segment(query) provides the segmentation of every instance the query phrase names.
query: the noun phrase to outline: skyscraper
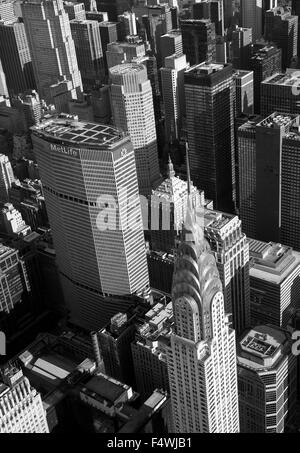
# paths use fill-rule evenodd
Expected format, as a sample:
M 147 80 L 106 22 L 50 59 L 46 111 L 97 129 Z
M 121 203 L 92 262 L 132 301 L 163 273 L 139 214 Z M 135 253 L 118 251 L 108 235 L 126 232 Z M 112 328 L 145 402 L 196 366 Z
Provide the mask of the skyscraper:
M 45 410 L 42 402 L 41 395 L 31 386 L 29 381 L 23 374 L 21 370 L 9 369 L 4 374 L 2 382 L 0 380 L 0 433 L 48 433 L 49 431 Z
M 107 324 L 112 316 L 130 305 L 130 295 L 144 291 L 149 284 L 140 206 L 134 153 L 130 138 L 114 128 L 97 124 L 80 122 L 71 117 L 62 116 L 57 118 L 53 118 L 33 128 L 32 135 L 34 150 L 38 163 L 57 256 L 57 261 L 65 297 L 72 322 L 90 330 L 98 329 Z
M 263 33 L 262 24 L 262 18 L 263 14 L 262 7 L 262 0 L 240 0 L 240 18 L 241 26 L 245 28 L 252 28 L 253 38 L 253 42 L 261 38 Z
M 266 324 L 271 324 L 280 328 L 286 328 L 294 315 L 300 308 L 300 302 L 299 298 L 300 294 L 300 253 L 292 250 L 292 248 L 281 244 L 267 243 L 251 239 L 249 240 L 251 264 L 250 268 L 251 304 L 251 326 Z
M 299 97 L 300 75 L 298 70 L 290 70 L 286 73 L 277 73 L 264 80 L 261 84 L 261 114 L 263 117 L 267 117 L 276 111 L 287 114 L 300 114 L 300 101 Z
M 234 125 L 233 121 L 234 115 L 234 86 L 231 65 L 225 65 L 209 63 L 203 63 L 185 72 L 185 88 L 187 132 L 190 150 L 191 176 L 194 183 L 199 189 L 203 189 L 207 198 L 213 200 L 216 209 L 226 212 L 231 212 L 233 208 L 234 184 Z
M 161 36 L 160 41 L 161 55 L 162 61 L 162 65 L 165 66 L 165 58 L 172 55 L 176 54 L 178 57 L 182 55 L 183 51 L 182 38 L 182 34 L 180 30 L 172 30 L 172 31 L 166 34 Z
M 192 4 L 192 9 L 193 19 L 197 20 L 206 19 L 210 19 L 213 24 L 214 22 L 215 26 L 216 35 L 223 36 L 224 34 L 224 19 L 223 0 L 203 0 L 200 2 Z
M 253 54 L 249 61 L 249 65 L 247 69 L 252 70 L 254 74 L 254 110 L 256 114 L 260 114 L 261 88 L 261 82 L 272 75 L 278 72 L 281 72 L 282 62 L 282 53 L 280 49 L 272 45 L 260 46 L 255 45 L 253 50 Z
M 98 12 L 99 11 L 104 11 L 108 13 L 109 19 L 111 21 L 117 21 L 118 15 L 123 14 L 123 12 L 127 10 L 130 5 L 128 0 L 96 0 Z
M 183 51 L 187 58 L 187 60 L 192 66 L 207 61 L 215 61 L 216 55 L 216 37 L 215 26 L 209 19 L 197 20 L 188 19 L 180 21 L 180 27 L 182 31 Z
M 166 138 L 169 142 L 170 138 L 174 139 L 172 140 L 180 138 L 183 121 L 186 114 L 185 111 L 184 75 L 185 71 L 189 68 L 189 64 L 187 63 L 185 55 L 178 56 L 174 55 L 165 58 L 165 63 L 164 67 L 160 69 L 161 75 L 162 94 L 165 110 L 165 126 Z
M 32 0 L 22 3 L 22 13 L 32 59 L 35 78 L 39 95 L 48 102 L 52 101 L 50 90 L 50 86 L 66 78 L 71 84 L 71 89 L 76 90 L 77 97 L 80 98 L 82 91 L 82 84 L 80 72 L 78 68 L 74 42 L 72 38 L 68 15 L 64 9 L 62 0 Z
M 239 402 L 241 433 L 284 433 L 288 422 L 292 420 L 295 413 L 295 408 L 297 388 L 297 357 L 291 353 L 291 339 L 288 333 L 276 327 L 269 325 L 262 325 L 249 330 L 242 338 L 238 345 L 238 370 Z
M 110 68 L 111 92 L 112 108 L 114 125 L 123 131 L 129 133 L 134 147 L 137 169 L 138 180 L 140 193 L 148 196 L 160 181 L 157 147 L 157 141 L 151 84 L 148 78 L 146 68 L 143 64 L 129 63 Z
M 7 86 L 5 72 L 4 74 L 2 63 L 0 58 L 0 96 L 3 96 L 8 97 L 9 95 Z
M 245 328 L 250 327 L 250 294 L 249 271 L 249 247 L 246 236 L 242 231 L 242 225 L 240 219 L 236 216 L 214 211 L 209 209 L 205 211 L 205 237 L 209 243 L 216 261 L 216 264 L 223 287 L 225 312 L 232 314 L 232 324 L 237 336 L 241 334 Z
M 237 27 L 232 33 L 232 64 L 235 69 L 244 69 L 248 68 L 251 55 L 251 46 L 253 41 L 252 32 L 252 28 L 247 28 Z
M 171 345 L 168 352 L 168 367 L 174 429 L 175 433 L 239 433 L 239 420 L 235 340 L 235 333 L 229 326 L 228 318 L 225 314 L 224 307 L 224 297 L 215 259 L 211 253 L 210 247 L 203 237 L 203 230 L 195 218 L 195 213 L 189 201 L 187 217 L 185 223 L 185 239 L 178 248 L 173 281 L 172 296 L 175 329 L 171 336 Z
M 6 79 L 8 90 L 13 94 L 18 94 L 28 89 L 35 89 L 35 82 L 33 72 L 32 60 L 24 25 L 22 22 L 15 21 L 13 22 L 4 22 L 0 23 L 0 55 Z
M 8 201 L 9 197 L 9 191 L 15 179 L 12 168 L 11 163 L 9 159 L 6 155 L 0 154 L 0 201 L 4 202 Z
M 79 20 L 73 19 L 70 23 L 72 35 L 74 41 L 79 70 L 80 70 L 84 87 L 88 89 L 96 85 L 101 85 L 105 77 L 105 72 L 103 55 L 99 23 L 97 21 Z
M 254 109 L 254 92 L 253 75 L 253 71 L 238 70 L 234 71 L 233 78 L 235 85 L 235 116 L 241 115 L 242 113 L 247 114 L 252 114 Z
M 282 51 L 282 63 L 283 69 L 286 69 L 290 64 L 293 57 L 297 56 L 298 36 L 298 16 L 292 16 L 290 12 L 278 7 L 266 12 L 265 19 L 265 29 L 264 36 L 266 40 L 274 42 Z
M 299 163 L 299 115 L 281 114 L 276 112 L 265 119 L 254 124 L 248 123 L 241 127 L 238 133 L 239 137 L 239 169 L 240 191 L 240 215 L 247 234 L 262 241 L 280 243 L 290 246 L 296 250 L 300 250 L 300 244 L 297 226 L 299 222 L 300 214 L 298 195 L 300 180 L 298 173 Z

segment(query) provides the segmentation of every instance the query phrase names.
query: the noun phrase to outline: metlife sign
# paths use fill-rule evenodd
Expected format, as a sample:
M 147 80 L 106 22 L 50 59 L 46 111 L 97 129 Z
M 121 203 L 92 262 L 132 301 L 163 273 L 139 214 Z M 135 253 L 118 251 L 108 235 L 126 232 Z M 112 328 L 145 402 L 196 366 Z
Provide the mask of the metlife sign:
M 54 144 L 50 144 L 50 147 L 51 151 L 57 152 L 59 153 L 73 157 L 78 157 L 78 150 L 75 148 L 68 147 L 60 145 Z

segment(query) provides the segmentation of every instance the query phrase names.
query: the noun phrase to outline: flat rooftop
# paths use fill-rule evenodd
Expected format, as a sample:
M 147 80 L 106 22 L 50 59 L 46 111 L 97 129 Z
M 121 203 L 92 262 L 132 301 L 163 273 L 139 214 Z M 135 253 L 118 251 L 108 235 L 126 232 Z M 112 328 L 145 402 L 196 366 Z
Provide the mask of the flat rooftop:
M 128 390 L 128 387 L 121 383 L 108 377 L 100 375 L 95 376 L 89 381 L 85 384 L 84 388 L 93 396 L 97 396 L 102 398 L 107 401 L 113 404 Z
M 224 69 L 227 65 L 214 63 L 208 62 L 204 62 L 197 65 L 193 66 L 188 70 L 186 71 L 187 73 L 199 76 L 203 76 L 220 71 Z
M 300 72 L 297 70 L 291 70 L 284 73 L 277 73 L 265 79 L 265 80 L 261 83 L 265 85 L 268 84 L 284 86 L 288 86 L 289 87 L 294 85 L 295 83 L 299 83 L 300 79 Z
M 123 139 L 125 135 L 120 131 L 113 127 L 90 122 L 78 121 L 75 116 L 67 115 L 61 116 L 51 118 L 33 127 L 32 128 L 33 134 L 51 138 L 64 142 L 67 142 L 71 144 L 92 146 L 103 145 L 108 147 L 118 142 Z
M 276 112 L 264 119 L 259 124 L 258 122 L 258 126 L 262 127 L 275 128 L 279 128 L 283 126 L 285 127 L 291 125 L 297 119 L 298 115 L 294 115 L 290 114 L 289 115 Z
M 237 359 L 240 365 L 257 370 L 270 369 L 277 365 L 284 356 L 287 346 L 289 343 L 289 337 L 288 333 L 275 326 L 267 325 L 258 326 L 250 330 L 244 335 L 239 342 L 238 354 Z
M 251 259 L 250 276 L 256 278 L 275 284 L 281 284 L 291 273 L 296 267 L 300 265 L 300 253 L 287 246 L 270 242 L 271 243 L 267 243 L 249 238 L 250 257 Z
M 118 65 L 111 68 L 110 71 L 111 74 L 118 74 L 122 75 L 130 73 L 145 71 L 145 67 L 143 64 L 133 63 L 123 63 L 125 64 Z

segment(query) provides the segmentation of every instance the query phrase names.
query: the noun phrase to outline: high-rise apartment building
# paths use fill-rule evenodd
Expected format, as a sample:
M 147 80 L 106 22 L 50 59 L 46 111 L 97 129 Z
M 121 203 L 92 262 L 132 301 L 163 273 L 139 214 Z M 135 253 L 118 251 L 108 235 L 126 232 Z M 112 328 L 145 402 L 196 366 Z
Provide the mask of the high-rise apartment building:
M 289 322 L 296 312 L 300 307 L 300 254 L 289 247 L 279 244 L 262 242 L 253 239 L 249 240 L 251 264 L 250 269 L 251 325 L 271 324 L 283 328 L 287 328 Z
M 252 35 L 252 28 L 247 28 L 237 27 L 233 30 L 232 35 L 231 56 L 232 64 L 235 69 L 245 69 L 249 67 L 249 62 L 251 55 L 253 38 Z
M 254 88 L 253 71 L 237 70 L 233 72 L 233 78 L 235 85 L 235 116 L 238 116 L 242 114 L 252 114 L 254 109 Z
M 6 155 L 2 154 L 0 154 L 0 202 L 4 202 L 8 201 L 9 197 L 9 191 L 15 179 L 10 160 L 9 159 Z
M 127 308 L 130 303 L 129 295 L 142 292 L 149 286 L 140 203 L 138 199 L 138 187 L 134 152 L 129 136 L 111 127 L 93 123 L 80 122 L 71 117 L 65 115 L 57 118 L 54 117 L 33 128 L 32 135 L 34 150 L 39 167 L 57 257 L 57 261 L 65 297 L 73 322 L 90 330 L 97 329 L 107 324 L 113 315 Z
M 21 303 L 25 293 L 30 291 L 30 285 L 25 264 L 18 251 L 12 248 L 2 245 L 0 247 L 0 264 L 1 272 L 0 279 L 1 283 L 0 300 L 0 312 L 10 313 L 17 304 Z
M 130 134 L 131 140 L 134 147 L 139 187 L 140 193 L 148 196 L 160 181 L 157 146 L 157 138 L 156 133 L 152 91 L 151 84 L 148 78 L 146 68 L 143 64 L 129 63 L 110 68 L 111 92 L 112 108 L 114 125 L 121 130 Z
M 186 114 L 187 132 L 190 151 L 191 177 L 198 189 L 203 189 L 207 198 L 213 200 L 216 209 L 226 212 L 231 212 L 233 208 L 233 198 L 235 195 L 234 164 L 234 85 L 231 65 L 225 65 L 210 63 L 203 63 L 188 70 L 184 75 L 185 81 Z
M 261 38 L 263 33 L 262 23 L 263 19 L 262 0 L 240 0 L 240 22 L 242 27 L 247 28 L 252 28 L 253 42 Z
M 215 61 L 216 55 L 216 38 L 215 25 L 208 19 L 198 20 L 189 19 L 180 21 L 180 27 L 182 32 L 183 52 L 186 56 L 188 61 L 192 66 L 207 61 Z
M 185 107 L 184 75 L 184 73 L 189 68 L 189 64 L 187 63 L 185 55 L 178 56 L 174 55 L 165 58 L 165 63 L 164 67 L 160 69 L 161 79 L 161 88 L 165 111 L 165 126 L 166 140 L 175 139 L 179 139 L 180 137 L 183 124 L 183 120 L 186 116 Z
M 42 401 L 41 396 L 30 384 L 29 380 L 23 375 L 22 370 L 10 369 L 5 372 L 0 383 L 0 433 L 49 433 L 48 424 L 46 418 L 46 413 Z
M 281 72 L 282 62 L 282 50 L 272 45 L 266 45 L 264 46 L 254 46 L 253 53 L 252 57 L 250 58 L 249 65 L 247 69 L 252 70 L 254 74 L 254 110 L 256 114 L 260 114 L 261 87 L 261 82 L 272 75 L 276 73 Z
M 284 433 L 287 423 L 294 417 L 297 388 L 297 357 L 291 353 L 291 338 L 287 332 L 271 325 L 262 325 L 249 330 L 240 340 L 238 346 L 238 376 L 240 423 L 241 433 Z
M 12 94 L 18 94 L 28 89 L 35 89 L 35 81 L 33 73 L 32 59 L 25 30 L 24 23 L 15 20 L 14 22 L 0 22 L 0 57 L 5 75 L 8 89 Z
M 68 80 L 71 84 L 71 89 L 74 89 L 78 98 L 81 98 L 82 88 L 82 84 L 80 72 L 78 67 L 74 42 L 72 38 L 68 14 L 65 12 L 62 0 L 32 0 L 22 3 L 22 14 L 32 60 L 35 79 L 39 95 L 48 102 L 52 101 L 50 86 L 64 79 Z
M 290 12 L 281 7 L 278 7 L 266 12 L 265 19 L 265 29 L 264 36 L 267 41 L 275 43 L 278 47 L 282 49 L 282 63 L 283 69 L 286 69 L 290 64 L 293 57 L 297 56 L 298 38 L 298 16 L 292 16 Z
M 96 85 L 101 85 L 104 80 L 105 74 L 104 62 L 103 55 L 99 23 L 97 21 L 81 20 L 75 20 L 70 21 L 71 31 L 75 46 L 79 70 L 80 70 L 83 84 L 85 88 L 90 88 Z
M 263 117 L 267 117 L 276 111 L 287 114 L 300 114 L 300 73 L 296 70 L 288 70 L 287 73 L 277 73 L 264 80 L 261 84 L 261 114 Z
M 214 211 L 209 209 L 205 211 L 205 237 L 209 243 L 216 261 L 216 264 L 223 287 L 225 312 L 232 315 L 232 324 L 237 336 L 246 328 L 250 326 L 250 295 L 249 272 L 249 246 L 247 242 L 246 236 L 242 231 L 242 227 L 240 219 L 236 216 Z
M 209 245 L 203 237 L 203 231 L 196 219 L 190 201 L 185 226 L 185 239 L 180 245 L 177 252 L 173 282 L 172 295 L 174 322 L 174 331 L 171 335 L 171 343 L 168 353 L 168 366 L 174 433 L 239 433 L 239 420 L 235 339 L 235 333 L 229 326 L 229 321 L 224 310 L 224 297 L 215 259 L 211 253 Z

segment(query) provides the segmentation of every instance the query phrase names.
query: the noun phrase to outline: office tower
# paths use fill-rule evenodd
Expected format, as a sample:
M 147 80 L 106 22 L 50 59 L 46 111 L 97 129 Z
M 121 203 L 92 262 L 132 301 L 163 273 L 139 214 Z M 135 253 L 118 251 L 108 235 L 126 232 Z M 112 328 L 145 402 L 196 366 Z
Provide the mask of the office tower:
M 10 369 L 3 373 L 2 382 L 0 380 L 0 433 L 48 433 L 49 431 L 45 411 L 40 394 L 31 386 L 29 380 L 23 374 L 21 370 Z
M 70 21 L 75 19 L 78 20 L 86 20 L 86 15 L 84 3 L 77 3 L 70 1 L 63 1 L 64 9 L 67 14 L 68 14 L 69 18 Z
M 297 171 L 300 164 L 298 157 L 299 143 L 299 115 L 274 113 L 254 126 L 250 124 L 247 134 L 247 125 L 243 126 L 240 154 L 240 178 L 241 183 L 240 192 L 241 207 L 240 214 L 246 232 L 249 236 L 263 241 L 281 243 L 300 251 L 300 242 L 297 230 L 300 214 L 298 199 L 298 191 L 300 180 Z
M 233 12 L 234 14 L 233 8 L 233 4 L 232 0 L 223 0 L 224 16 L 224 25 L 225 29 L 227 29 L 231 26 L 233 17 Z
M 4 233 L 12 237 L 19 236 L 25 236 L 31 232 L 31 228 L 26 224 L 20 212 L 16 209 L 14 207 L 11 203 L 5 203 L 1 210 L 0 217 L 0 230 Z
M 157 59 L 158 67 L 163 66 L 162 48 L 160 40 L 161 36 L 171 32 L 172 28 L 172 17 L 170 7 L 166 4 L 148 6 L 147 10 L 148 14 L 142 17 L 142 20 L 146 34 L 146 40 L 149 41 L 150 46 L 152 52 L 156 55 Z
M 126 62 L 127 63 L 144 61 L 146 58 L 146 53 L 145 44 L 141 40 L 135 41 L 131 41 L 120 42 L 116 42 L 108 44 L 106 53 L 107 65 L 109 69 L 113 67 Z
M 131 343 L 135 338 L 138 323 L 143 321 L 145 313 L 149 311 L 149 305 L 139 301 L 125 313 L 118 313 L 110 319 L 110 323 L 98 332 L 91 334 L 97 336 L 93 340 L 97 342 L 99 348 L 99 352 L 103 362 L 106 374 L 127 384 L 135 387 L 135 380 L 133 362 L 131 348 Z
M 229 326 L 229 320 L 224 311 L 224 297 L 215 259 L 212 254 L 208 242 L 204 240 L 201 219 L 196 220 L 196 215 L 189 202 L 185 227 L 185 239 L 179 246 L 175 262 L 172 296 L 174 319 L 174 330 L 171 336 L 171 343 L 168 353 L 168 367 L 174 429 L 175 433 L 239 433 L 239 423 L 235 342 L 235 333 Z
M 209 209 L 205 211 L 205 237 L 208 241 L 216 261 L 216 264 L 223 287 L 225 312 L 232 314 L 232 324 L 237 336 L 247 327 L 250 326 L 250 295 L 249 272 L 249 247 L 246 236 L 242 231 L 242 227 L 240 219 L 236 216 L 214 211 Z
M 52 101 L 50 90 L 50 86 L 65 78 L 71 83 L 71 89 L 75 90 L 77 98 L 80 98 L 82 93 L 82 84 L 80 72 L 78 67 L 74 43 L 72 38 L 68 15 L 64 9 L 62 0 L 34 0 L 22 3 L 22 13 L 32 59 L 34 74 L 39 95 L 49 103 Z
M 25 264 L 18 251 L 14 249 L 1 244 L 0 249 L 0 256 L 1 274 L 0 278 L 1 282 L 0 301 L 0 312 L 10 313 L 14 309 L 17 304 L 21 303 L 25 293 L 30 291 L 30 285 Z
M 164 67 L 165 58 L 172 55 L 176 54 L 176 56 L 181 56 L 183 52 L 182 37 L 181 31 L 179 30 L 173 30 L 169 33 L 161 36 L 160 41 L 162 63 Z
M 99 26 L 100 28 L 100 34 L 101 38 L 103 55 L 105 67 L 106 72 L 107 70 L 107 62 L 106 55 L 107 47 L 109 43 L 113 43 L 118 41 L 117 30 L 117 24 L 112 22 L 100 22 Z
M 9 197 L 9 191 L 11 187 L 11 186 L 15 179 L 12 168 L 9 158 L 5 155 L 4 154 L 0 154 L 0 201 L 4 202 L 8 201 Z
M 149 397 L 156 388 L 169 392 L 169 380 L 167 364 L 167 352 L 170 340 L 171 328 L 173 324 L 173 314 L 172 303 L 165 305 L 159 302 L 146 313 L 143 322 L 138 326 L 135 339 L 131 344 L 132 353 L 137 389 L 143 399 Z
M 119 15 L 123 14 L 123 12 L 128 10 L 129 7 L 131 7 L 128 0 L 96 0 L 97 8 L 98 11 L 103 11 L 108 13 L 109 21 L 117 21 Z
M 190 150 L 190 159 L 192 180 L 199 189 L 203 189 L 207 198 L 213 200 L 216 209 L 226 212 L 231 212 L 233 208 L 234 184 L 234 87 L 231 65 L 225 65 L 210 63 L 203 63 L 185 72 L 185 82 L 186 114 L 187 133 Z
M 261 123 L 262 117 L 257 116 L 245 121 L 237 130 L 237 147 L 236 156 L 238 180 L 238 209 L 239 215 L 242 221 L 243 229 L 247 237 L 256 237 L 256 124 Z
M 136 17 L 134 13 L 127 11 L 120 15 L 118 16 L 119 28 L 119 41 L 123 41 L 125 40 L 127 36 L 136 36 L 137 32 Z
M 254 90 L 253 71 L 236 70 L 233 74 L 233 78 L 235 85 L 235 116 L 239 116 L 242 114 L 252 114 L 254 109 Z
M 181 137 L 182 123 L 185 116 L 185 104 L 184 81 L 184 73 L 189 67 L 185 55 L 178 56 L 172 55 L 165 58 L 165 67 L 160 69 L 161 78 L 162 94 L 165 111 L 165 126 L 166 140 L 168 141 L 178 139 Z
M 278 7 L 278 0 L 262 0 L 262 29 L 264 34 L 265 28 L 265 15 L 267 11 Z M 295 15 L 297 15 L 296 13 Z
M 251 265 L 250 267 L 251 325 L 271 324 L 280 328 L 286 328 L 294 315 L 300 308 L 299 296 L 300 292 L 299 276 L 300 272 L 300 254 L 291 248 L 281 244 L 261 242 L 257 240 L 249 239 Z
M 6 78 L 7 86 L 9 91 L 14 94 L 17 94 L 26 90 L 35 88 L 35 82 L 33 74 L 32 60 L 25 30 L 24 23 L 14 21 L 16 22 L 4 22 L 0 23 L 0 56 Z
M 266 40 L 274 42 L 282 51 L 282 63 L 283 69 L 286 69 L 290 64 L 293 57 L 297 56 L 298 36 L 298 17 L 291 15 L 290 11 L 283 10 L 285 8 L 275 8 L 266 12 L 265 19 L 265 31 L 264 36 Z
M 192 6 L 192 13 L 193 19 L 197 20 L 206 19 L 210 19 L 213 24 L 214 22 L 215 26 L 216 35 L 223 36 L 224 34 L 224 17 L 223 4 L 223 0 L 206 0 L 199 3 L 194 3 Z
M 261 116 L 266 117 L 276 111 L 287 114 L 300 114 L 299 90 L 300 82 L 300 75 L 298 70 L 290 70 L 286 73 L 277 73 L 264 80 L 261 85 Z
M 291 352 L 292 341 L 289 334 L 275 326 L 263 325 L 249 330 L 242 338 L 238 345 L 238 375 L 239 397 L 240 423 L 242 433 L 283 433 L 289 421 L 294 418 L 297 387 L 297 358 Z
M 42 118 L 44 111 L 44 107 L 43 103 L 40 99 L 38 93 L 34 90 L 30 90 L 12 99 L 12 107 L 18 109 L 20 113 L 24 116 L 27 128 L 29 129 L 32 126 L 40 122 Z
M 3 96 L 8 97 L 9 95 L 7 86 L 5 72 L 4 74 L 2 63 L 0 58 L 0 96 Z
M 261 38 L 263 33 L 262 24 L 262 0 L 240 0 L 240 20 L 242 28 L 252 28 L 253 38 L 253 42 Z
M 107 12 L 90 11 L 86 11 L 86 19 L 91 20 L 95 20 L 99 22 L 108 22 L 108 16 Z
M 99 85 L 104 81 L 105 73 L 104 63 L 101 39 L 99 24 L 97 21 L 81 20 L 70 20 L 71 31 L 75 46 L 79 70 L 80 70 L 84 88 L 92 87 L 95 85 Z
M 15 13 L 14 10 L 14 6 L 13 2 L 9 1 L 2 0 L 0 4 L 0 20 L 4 22 L 15 21 L 16 19 Z
M 252 28 L 246 28 L 236 27 L 232 34 L 232 39 L 231 54 L 232 64 L 235 69 L 245 69 L 249 67 L 249 62 L 251 55 L 253 38 L 252 40 Z
M 188 194 L 188 183 L 176 176 L 171 159 L 169 158 L 167 178 L 163 180 L 161 184 L 156 189 L 152 191 L 151 202 L 151 244 L 152 250 L 161 251 L 173 254 L 176 247 L 176 239 L 181 232 L 186 215 L 186 210 Z M 205 200 L 204 193 L 198 191 L 191 183 L 190 192 L 190 196 L 194 206 L 199 208 L 205 205 Z
M 130 134 L 135 153 L 138 180 L 140 193 L 147 196 L 151 191 L 160 181 L 155 122 L 151 84 L 148 78 L 146 68 L 143 64 L 130 63 L 117 66 L 110 69 L 111 91 L 112 110 L 114 125 L 121 130 Z
M 107 324 L 113 315 L 127 308 L 131 303 L 129 295 L 143 291 L 148 285 L 148 276 L 140 205 L 138 201 L 138 188 L 134 153 L 130 138 L 112 127 L 89 123 L 79 122 L 65 115 L 57 118 L 52 118 L 33 128 L 32 138 L 43 185 L 44 194 L 55 246 L 58 266 L 66 301 L 73 322 L 89 330 L 97 329 Z M 115 206 L 120 206 L 119 211 L 114 218 Z M 106 213 L 110 220 L 106 223 Z
M 216 55 L 216 38 L 215 25 L 211 21 L 206 19 L 200 20 L 195 20 L 190 19 L 186 20 L 181 20 L 180 25 L 182 33 L 183 48 L 183 52 L 186 56 L 188 61 L 192 66 L 207 61 L 215 61 Z
M 260 114 L 261 90 L 261 83 L 267 78 L 276 73 L 281 72 L 282 62 L 282 54 L 281 50 L 274 46 L 270 45 L 260 47 L 254 46 L 253 54 L 250 60 L 248 69 L 253 71 L 254 75 L 254 110 L 256 114 Z

